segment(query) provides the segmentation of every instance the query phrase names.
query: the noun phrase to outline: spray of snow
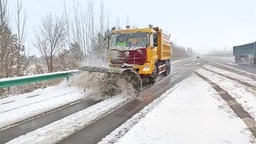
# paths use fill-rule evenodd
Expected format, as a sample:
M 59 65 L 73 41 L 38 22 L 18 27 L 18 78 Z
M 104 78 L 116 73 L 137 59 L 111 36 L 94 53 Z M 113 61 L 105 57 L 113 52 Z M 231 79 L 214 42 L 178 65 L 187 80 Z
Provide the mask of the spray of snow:
M 73 86 L 79 87 L 81 89 L 86 93 L 92 94 L 94 95 L 93 99 L 104 99 L 121 94 L 121 95 L 134 96 L 136 95 L 135 91 L 132 86 L 132 84 L 127 82 L 122 76 L 123 75 L 113 74 L 109 74 L 93 72 L 94 73 L 85 72 L 83 72 L 79 74 L 74 76 L 70 79 L 70 84 Z

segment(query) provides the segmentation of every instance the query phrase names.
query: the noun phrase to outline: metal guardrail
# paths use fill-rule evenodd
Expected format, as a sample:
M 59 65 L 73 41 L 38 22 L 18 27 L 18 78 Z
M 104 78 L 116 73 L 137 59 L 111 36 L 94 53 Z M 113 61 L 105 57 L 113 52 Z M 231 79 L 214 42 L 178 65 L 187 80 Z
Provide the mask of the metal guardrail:
M 171 60 L 175 60 L 182 59 L 190 57 L 194 57 L 192 56 L 184 56 L 182 57 L 177 57 L 171 58 Z
M 0 79 L 0 88 L 6 88 L 14 86 L 17 86 L 25 84 L 33 83 L 41 81 L 56 79 L 61 78 L 65 78 L 68 80 L 70 76 L 71 76 L 75 73 L 80 72 L 80 70 L 73 70 L 69 71 L 66 71 L 50 73 L 36 75 L 26 76 L 19 77 L 7 78 Z

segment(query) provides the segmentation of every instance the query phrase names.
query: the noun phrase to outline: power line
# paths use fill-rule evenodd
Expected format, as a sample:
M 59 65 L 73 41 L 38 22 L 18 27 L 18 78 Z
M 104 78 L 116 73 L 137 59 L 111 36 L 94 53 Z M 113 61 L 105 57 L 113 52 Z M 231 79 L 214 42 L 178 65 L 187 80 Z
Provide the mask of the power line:
M 53 7 L 51 7 L 46 4 L 42 1 L 38 0 L 35 0 L 46 7 L 51 8 L 49 9 L 53 9 Z
M 61 12 L 53 6 L 49 5 L 51 6 L 47 5 L 50 4 L 45 2 L 45 1 L 36 0 L 37 2 L 46 7 L 50 9 L 50 10 L 54 10 L 62 14 L 62 12 Z
M 36 15 L 43 17 L 42 15 L 31 10 L 23 7 L 21 8 L 25 11 L 28 11 Z M 12 6 L 16 8 L 17 8 L 17 5 L 10 2 L 9 2 L 11 5 Z

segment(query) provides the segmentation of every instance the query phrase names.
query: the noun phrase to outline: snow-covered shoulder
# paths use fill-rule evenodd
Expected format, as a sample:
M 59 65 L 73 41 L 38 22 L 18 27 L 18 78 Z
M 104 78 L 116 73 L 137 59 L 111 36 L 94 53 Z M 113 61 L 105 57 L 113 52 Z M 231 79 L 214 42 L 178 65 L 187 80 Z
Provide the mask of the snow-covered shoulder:
M 149 144 L 160 143 L 188 143 L 192 144 L 205 143 L 233 143 L 242 144 L 251 143 L 251 133 L 241 119 L 239 119 L 226 103 L 209 84 L 194 74 L 186 79 L 173 89 L 169 90 L 158 99 L 144 109 L 143 110 L 114 131 L 99 143 L 128 143 L 126 144 L 135 143 L 145 143 Z

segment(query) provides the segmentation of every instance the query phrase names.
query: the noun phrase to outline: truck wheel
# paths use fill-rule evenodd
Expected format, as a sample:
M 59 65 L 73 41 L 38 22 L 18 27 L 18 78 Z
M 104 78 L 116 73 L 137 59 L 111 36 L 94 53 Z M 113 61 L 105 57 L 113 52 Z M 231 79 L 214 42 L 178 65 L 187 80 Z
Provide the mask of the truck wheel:
M 122 73 L 122 75 L 128 83 L 130 83 L 135 91 L 134 91 L 136 95 L 137 98 L 139 94 L 139 93 L 142 89 L 142 80 L 139 74 L 133 70 L 128 69 L 126 70 Z
M 165 68 L 166 70 L 163 74 L 165 75 L 163 76 L 168 76 L 170 74 L 171 68 L 171 64 L 170 60 L 166 60 L 165 64 Z
M 149 78 L 149 82 L 152 84 L 156 83 L 158 75 L 158 70 L 156 64 L 153 72 L 148 78 Z

